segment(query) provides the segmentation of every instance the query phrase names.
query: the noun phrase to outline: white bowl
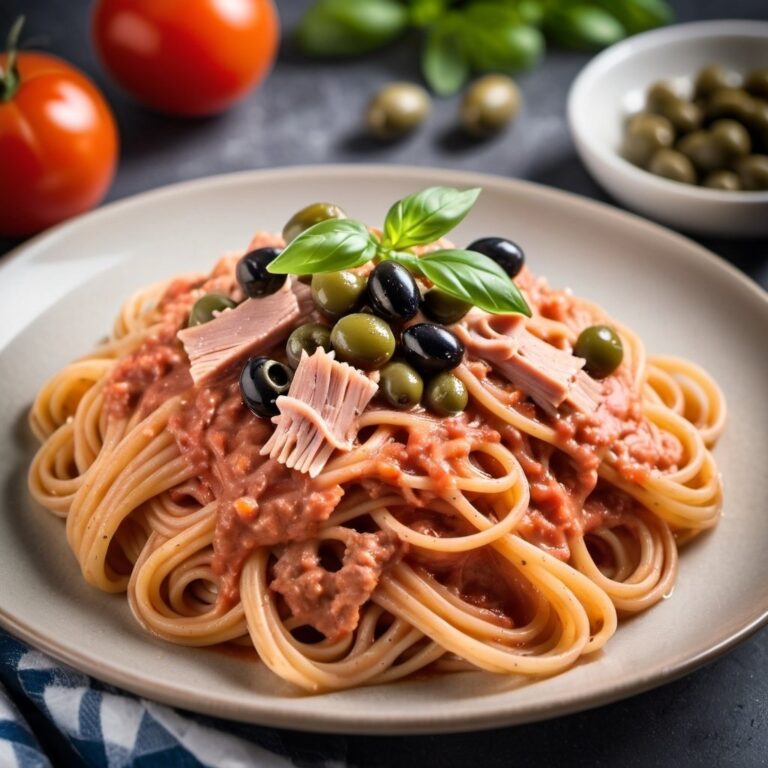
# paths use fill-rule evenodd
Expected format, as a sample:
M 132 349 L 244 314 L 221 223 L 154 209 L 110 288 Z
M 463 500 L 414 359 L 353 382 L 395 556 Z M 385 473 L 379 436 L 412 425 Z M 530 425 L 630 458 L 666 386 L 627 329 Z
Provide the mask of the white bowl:
M 577 151 L 594 178 L 614 197 L 629 208 L 676 228 L 699 234 L 734 237 L 756 237 L 768 235 L 768 192 L 727 192 L 673 182 L 653 175 L 629 163 L 619 154 L 626 116 L 643 108 L 645 90 L 653 82 L 662 79 L 673 79 L 683 96 L 690 93 L 692 78 L 699 69 L 711 63 L 719 63 L 742 74 L 754 68 L 768 66 L 768 23 L 753 21 L 712 21 L 677 25 L 632 37 L 608 49 L 593 59 L 581 72 L 572 85 L 568 100 L 568 119 Z

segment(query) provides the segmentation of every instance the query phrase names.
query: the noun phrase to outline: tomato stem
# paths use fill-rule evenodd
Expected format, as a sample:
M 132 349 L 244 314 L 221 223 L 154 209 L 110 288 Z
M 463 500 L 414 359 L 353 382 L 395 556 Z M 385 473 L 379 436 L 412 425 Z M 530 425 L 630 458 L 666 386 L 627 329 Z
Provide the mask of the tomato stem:
M 20 77 L 17 64 L 18 47 L 22 29 L 25 22 L 25 18 L 22 14 L 15 21 L 11 27 L 6 40 L 7 59 L 4 72 L 0 67 L 0 101 L 5 102 L 10 101 L 17 91 L 20 84 Z

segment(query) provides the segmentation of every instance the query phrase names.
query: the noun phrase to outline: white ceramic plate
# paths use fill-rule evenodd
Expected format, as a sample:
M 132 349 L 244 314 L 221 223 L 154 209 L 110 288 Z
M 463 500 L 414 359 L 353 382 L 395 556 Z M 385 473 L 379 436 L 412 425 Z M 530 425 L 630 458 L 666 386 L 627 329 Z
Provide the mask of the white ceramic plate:
M 387 167 L 345 166 L 253 172 L 181 184 L 115 204 L 49 232 L 20 248 L 0 269 L 0 623 L 35 646 L 103 680 L 168 703 L 228 718 L 299 729 L 394 733 L 464 730 L 540 719 L 612 701 L 662 683 L 716 656 L 759 626 L 768 616 L 768 519 L 766 514 L 768 446 L 768 302 L 764 293 L 730 267 L 686 239 L 605 206 L 531 184 L 449 171 Z M 651 351 L 686 355 L 715 373 L 730 402 L 730 422 L 716 453 L 725 481 L 725 511 L 719 527 L 684 550 L 674 596 L 620 627 L 604 653 L 559 676 L 530 683 L 477 672 L 430 678 L 311 697 L 286 687 L 263 666 L 214 652 L 173 646 L 146 636 L 132 618 L 124 597 L 99 593 L 85 584 L 65 542 L 63 524 L 30 501 L 24 481 L 33 446 L 25 426 L 25 413 L 36 389 L 64 363 L 83 353 L 107 331 L 122 298 L 141 285 L 184 271 L 207 268 L 222 250 L 243 246 L 256 228 L 278 229 L 295 209 L 320 198 L 335 201 L 356 217 L 379 223 L 393 200 L 431 184 L 484 187 L 478 206 L 455 234 L 459 244 L 482 235 L 507 235 L 523 243 L 532 269 L 595 300 L 641 333 Z

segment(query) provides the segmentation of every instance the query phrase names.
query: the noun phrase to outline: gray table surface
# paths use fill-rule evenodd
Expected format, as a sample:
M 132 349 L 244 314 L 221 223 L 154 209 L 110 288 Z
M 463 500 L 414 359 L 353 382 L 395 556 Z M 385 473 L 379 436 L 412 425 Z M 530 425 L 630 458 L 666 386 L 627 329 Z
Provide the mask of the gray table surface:
M 88 43 L 88 0 L 0 0 L 0 30 L 6 30 L 18 12 L 28 16 L 27 37 L 34 45 L 63 56 L 88 72 L 101 86 L 114 107 L 123 141 L 120 168 L 107 200 L 114 200 L 176 181 L 242 169 L 333 162 L 373 162 L 410 164 L 468 169 L 533 180 L 611 203 L 582 167 L 567 133 L 564 104 L 568 87 L 588 56 L 554 51 L 537 71 L 519 78 L 525 97 L 524 113 L 510 132 L 484 144 L 467 140 L 455 129 L 456 98 L 438 100 L 428 126 L 402 143 L 384 146 L 368 140 L 360 131 L 360 114 L 374 88 L 393 79 L 413 79 L 417 72 L 416 46 L 406 42 L 353 64 L 309 63 L 286 40 L 272 76 L 253 97 L 221 117 L 189 122 L 166 118 L 144 111 L 120 94 L 101 74 Z M 325 736 L 295 733 L 281 734 L 305 765 L 315 765 L 324 757 L 346 755 L 349 764 L 364 766 L 537 766 L 541 765 L 640 766 L 768 766 L 768 629 L 764 629 L 716 662 L 660 689 L 609 706 L 543 723 L 471 734 L 398 738 Z M 673 0 L 679 21 L 725 18 L 768 19 L 768 0 Z M 768 241 L 706 240 L 704 244 L 768 288 Z M 309 0 L 277 0 L 285 31 L 290 30 Z M 0 259 L 15 243 L 0 239 Z

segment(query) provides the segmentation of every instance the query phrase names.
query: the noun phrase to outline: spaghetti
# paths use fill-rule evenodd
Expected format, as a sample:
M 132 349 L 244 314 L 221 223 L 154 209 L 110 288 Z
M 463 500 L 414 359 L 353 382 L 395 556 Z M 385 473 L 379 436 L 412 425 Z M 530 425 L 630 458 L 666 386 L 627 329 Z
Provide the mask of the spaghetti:
M 183 277 L 142 290 L 124 304 L 109 340 L 56 374 L 38 393 L 29 421 L 42 444 L 29 471 L 29 487 L 36 501 L 66 520 L 66 537 L 88 583 L 108 592 L 126 592 L 135 618 L 152 634 L 179 645 L 252 644 L 261 659 L 279 676 L 312 693 L 392 681 L 428 667 L 441 670 L 480 669 L 499 674 L 552 675 L 603 647 L 615 631 L 618 617 L 642 611 L 670 593 L 675 580 L 680 545 L 718 521 L 722 487 L 710 450 L 723 428 L 726 404 L 712 379 L 692 363 L 673 357 L 647 357 L 640 338 L 596 307 L 522 271 L 517 281 L 533 311 L 525 329 L 556 349 L 571 349 L 583 327 L 608 322 L 619 332 L 625 351 L 621 367 L 601 382 L 598 412 L 586 415 L 566 405 L 548 413 L 470 350 L 454 373 L 466 387 L 470 404 L 460 416 L 441 419 L 421 409 L 398 412 L 375 398 L 360 416 L 352 450 L 336 451 L 314 479 L 259 453 L 274 430 L 270 420 L 256 418 L 242 405 L 235 374 L 194 386 L 189 363 L 177 337 L 197 297 L 214 291 L 239 299 L 234 256 L 227 256 L 206 276 Z M 456 335 L 468 334 L 468 321 L 459 321 Z

